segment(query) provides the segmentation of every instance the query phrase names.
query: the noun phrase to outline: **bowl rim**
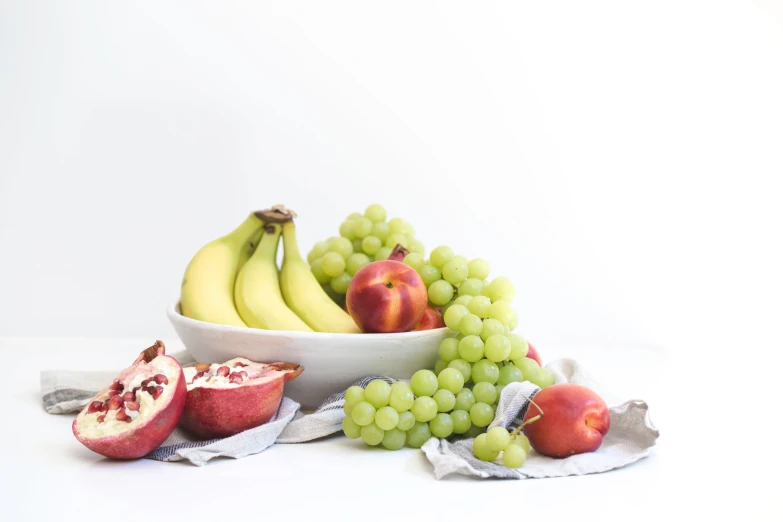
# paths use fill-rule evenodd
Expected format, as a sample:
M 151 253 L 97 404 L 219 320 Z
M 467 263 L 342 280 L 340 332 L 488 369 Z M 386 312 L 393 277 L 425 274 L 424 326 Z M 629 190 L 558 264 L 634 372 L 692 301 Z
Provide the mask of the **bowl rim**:
M 195 327 L 212 329 L 216 331 L 230 333 L 242 333 L 261 337 L 285 335 L 286 337 L 308 339 L 324 336 L 349 339 L 368 339 L 387 340 L 408 339 L 441 334 L 449 330 L 446 326 L 434 329 L 394 333 L 347 333 L 311 332 L 280 330 L 269 330 L 212 323 L 187 317 L 180 312 L 180 300 L 175 300 L 167 307 L 167 315 L 171 323 L 180 322 Z

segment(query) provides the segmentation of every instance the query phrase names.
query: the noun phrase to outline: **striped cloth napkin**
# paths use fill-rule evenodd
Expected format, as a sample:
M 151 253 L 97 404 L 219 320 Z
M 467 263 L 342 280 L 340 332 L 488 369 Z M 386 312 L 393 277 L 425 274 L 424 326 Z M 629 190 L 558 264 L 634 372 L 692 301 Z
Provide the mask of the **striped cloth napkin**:
M 454 440 L 431 438 L 421 449 L 432 464 L 437 480 L 454 473 L 485 478 L 512 478 L 516 479 L 554 477 L 604 472 L 628 465 L 647 456 L 654 446 L 659 434 L 650 421 L 647 403 L 633 399 L 611 409 L 611 428 L 597 452 L 572 456 L 565 459 L 553 459 L 531 452 L 524 466 L 516 471 L 497 464 L 480 461 L 472 455 L 472 439 Z M 273 444 L 302 443 L 340 432 L 343 418 L 344 393 L 337 393 L 327 398 L 313 413 L 303 414 L 297 402 L 284 397 L 274 417 L 266 424 L 223 439 L 200 440 L 177 428 L 161 446 L 145 457 L 165 462 L 186 461 L 201 467 L 216 457 L 241 458 L 261 452 Z M 51 414 L 78 413 L 94 395 L 116 376 L 117 372 L 50 371 L 41 372 L 41 392 L 44 409 Z M 540 390 L 529 382 L 510 384 L 504 388 L 492 426 L 517 427 L 528 408 L 528 399 Z M 589 386 L 594 383 L 577 362 L 569 359 L 560 359 L 546 365 L 555 374 L 555 383 L 572 382 Z M 196 363 L 186 351 L 172 354 L 184 367 Z M 364 387 L 373 379 L 382 379 L 392 384 L 396 379 L 379 376 L 368 376 L 355 384 Z

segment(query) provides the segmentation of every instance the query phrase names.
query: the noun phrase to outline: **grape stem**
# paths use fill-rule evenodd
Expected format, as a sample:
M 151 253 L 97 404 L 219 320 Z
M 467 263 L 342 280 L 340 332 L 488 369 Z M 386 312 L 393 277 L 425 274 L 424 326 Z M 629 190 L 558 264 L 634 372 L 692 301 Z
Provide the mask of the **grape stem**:
M 540 413 L 534 417 L 522 422 L 512 433 L 512 437 L 518 435 L 524 426 L 540 419 L 544 414 L 543 410 L 529 397 L 523 395 L 526 399 L 538 409 Z

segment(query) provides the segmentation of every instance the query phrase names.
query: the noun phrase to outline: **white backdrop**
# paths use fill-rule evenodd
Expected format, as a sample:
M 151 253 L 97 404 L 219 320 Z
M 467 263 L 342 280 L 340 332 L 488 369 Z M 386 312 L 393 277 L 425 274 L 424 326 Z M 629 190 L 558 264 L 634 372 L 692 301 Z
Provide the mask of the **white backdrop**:
M 761 327 L 778 321 L 779 195 L 768 183 L 783 168 L 783 8 L 772 1 L 534 2 L 463 4 L 457 2 L 217 3 L 0 2 L 0 336 L 173 337 L 163 310 L 177 295 L 184 266 L 202 244 L 234 228 L 250 210 L 282 202 L 298 211 L 302 248 L 335 233 L 342 217 L 375 201 L 412 223 L 428 248 L 447 243 L 467 255 L 490 259 L 494 274 L 510 275 L 518 288 L 519 331 L 532 340 L 595 341 L 661 347 L 675 339 L 709 351 L 712 340 L 755 335 L 758 330 L 734 328 L 744 318 Z

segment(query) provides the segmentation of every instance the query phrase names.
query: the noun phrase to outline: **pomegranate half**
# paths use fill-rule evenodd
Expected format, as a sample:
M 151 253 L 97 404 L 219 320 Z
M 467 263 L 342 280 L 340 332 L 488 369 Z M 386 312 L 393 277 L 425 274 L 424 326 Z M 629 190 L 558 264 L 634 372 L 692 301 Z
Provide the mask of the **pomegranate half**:
M 239 357 L 220 364 L 198 364 L 184 369 L 184 374 L 187 381 L 187 395 L 184 412 L 180 422 L 181 426 L 193 434 L 206 439 L 230 436 L 266 423 L 274 416 L 282 399 L 284 384 L 300 375 L 305 368 L 297 364 L 280 362 L 269 364 L 258 363 Z
M 177 360 L 165 354 L 165 345 L 157 340 L 154 345 L 144 350 L 130 367 L 122 371 L 112 383 L 98 393 L 78 415 L 72 425 L 73 433 L 79 441 L 92 451 L 113 459 L 133 459 L 143 457 L 158 447 L 175 429 L 185 407 L 186 389 L 183 371 Z

